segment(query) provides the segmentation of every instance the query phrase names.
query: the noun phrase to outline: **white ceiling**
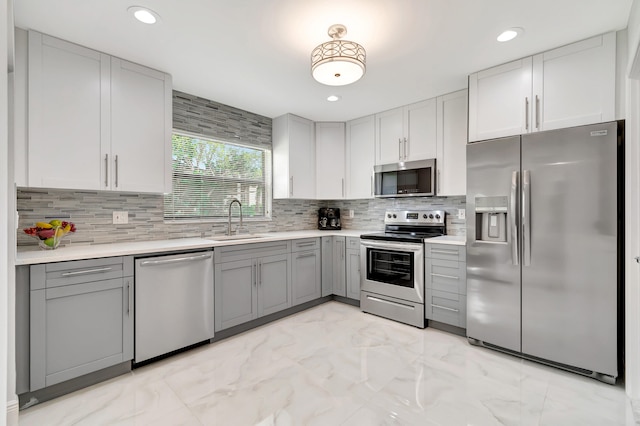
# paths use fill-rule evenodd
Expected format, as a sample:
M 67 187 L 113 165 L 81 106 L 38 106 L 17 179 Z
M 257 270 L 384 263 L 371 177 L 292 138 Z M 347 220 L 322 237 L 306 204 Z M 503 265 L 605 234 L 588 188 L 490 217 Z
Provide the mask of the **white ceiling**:
M 175 89 L 270 117 L 290 112 L 317 121 L 345 121 L 464 88 L 469 73 L 595 35 L 626 27 L 632 0 L 200 0 L 15 0 L 15 19 L 17 27 L 35 30 L 171 73 Z M 349 86 L 337 87 L 325 86 L 313 80 L 310 73 L 310 53 L 316 45 L 329 40 L 326 29 L 335 22 L 347 25 L 348 33 L 345 39 L 361 43 L 367 51 L 367 72 L 361 80 Z M 139 23 L 126 10 L 133 5 L 147 6 L 161 15 L 161 23 L 151 26 Z M 496 35 L 508 27 L 524 27 L 524 35 L 508 43 L 496 43 Z M 331 93 L 343 97 L 339 102 L 329 103 L 325 99 Z

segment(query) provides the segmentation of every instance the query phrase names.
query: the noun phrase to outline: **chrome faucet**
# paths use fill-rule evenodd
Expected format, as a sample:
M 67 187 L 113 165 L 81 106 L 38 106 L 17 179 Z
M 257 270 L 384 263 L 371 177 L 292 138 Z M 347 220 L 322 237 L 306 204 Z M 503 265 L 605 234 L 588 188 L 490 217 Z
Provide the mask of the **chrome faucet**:
M 240 211 L 240 222 L 239 226 L 236 230 L 236 234 L 240 234 L 239 233 L 242 227 L 243 221 L 242 206 L 241 202 L 237 199 L 234 198 L 230 203 L 229 205 L 228 216 L 228 235 L 230 236 L 232 235 L 231 228 L 231 209 L 233 204 L 236 203 L 239 205 Z

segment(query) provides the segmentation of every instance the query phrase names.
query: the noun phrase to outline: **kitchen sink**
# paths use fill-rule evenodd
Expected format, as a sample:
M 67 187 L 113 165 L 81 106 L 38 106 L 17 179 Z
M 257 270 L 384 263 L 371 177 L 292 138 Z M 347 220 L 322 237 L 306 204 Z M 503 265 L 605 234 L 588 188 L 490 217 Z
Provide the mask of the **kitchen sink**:
M 264 235 L 252 234 L 241 234 L 239 235 L 233 235 L 215 236 L 211 238 L 210 239 L 210 240 L 215 241 L 232 241 L 236 240 L 257 239 L 266 237 Z

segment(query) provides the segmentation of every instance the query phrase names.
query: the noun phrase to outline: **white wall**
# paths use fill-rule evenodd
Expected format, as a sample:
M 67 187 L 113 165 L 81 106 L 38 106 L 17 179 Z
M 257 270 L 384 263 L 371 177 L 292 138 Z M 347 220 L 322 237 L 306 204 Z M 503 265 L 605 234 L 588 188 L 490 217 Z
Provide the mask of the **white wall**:
M 640 0 L 634 0 L 628 23 L 628 57 L 626 99 L 626 109 L 627 113 L 625 137 L 625 277 L 625 375 L 626 391 L 629 397 L 635 399 L 640 399 L 640 284 L 639 265 L 633 258 L 640 255 L 640 199 L 638 191 L 640 180 L 640 79 L 640 50 Z

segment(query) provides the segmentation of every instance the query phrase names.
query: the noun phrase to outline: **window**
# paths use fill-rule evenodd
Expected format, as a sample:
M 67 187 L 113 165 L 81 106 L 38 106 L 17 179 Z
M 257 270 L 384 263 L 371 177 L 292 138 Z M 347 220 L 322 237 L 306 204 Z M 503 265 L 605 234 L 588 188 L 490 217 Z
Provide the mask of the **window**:
M 174 132 L 172 139 L 172 182 L 173 192 L 164 196 L 164 218 L 170 220 L 228 218 L 228 204 L 235 198 L 240 200 L 244 217 L 269 218 L 271 207 L 271 150 L 253 147 Z

